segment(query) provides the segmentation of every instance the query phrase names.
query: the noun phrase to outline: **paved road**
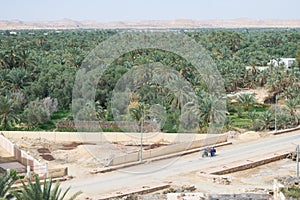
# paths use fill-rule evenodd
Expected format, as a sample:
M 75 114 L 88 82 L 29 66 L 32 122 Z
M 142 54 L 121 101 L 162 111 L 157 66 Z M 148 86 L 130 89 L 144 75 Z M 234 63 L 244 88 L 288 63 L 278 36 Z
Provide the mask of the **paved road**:
M 290 149 L 292 152 L 295 148 L 295 144 L 300 144 L 300 131 L 295 131 L 295 132 L 274 136 L 267 137 L 256 141 L 241 143 L 237 143 L 232 145 L 221 147 L 217 149 L 217 156 L 212 158 L 201 158 L 200 153 L 196 153 L 172 159 L 158 161 L 141 165 L 131 167 L 117 171 L 110 172 L 102 174 L 88 175 L 84 178 L 75 179 L 61 183 L 64 188 L 71 186 L 71 193 L 80 190 L 91 197 L 95 197 L 99 195 L 134 187 L 145 185 L 156 185 L 154 184 L 170 181 L 177 181 L 184 180 L 185 175 L 193 173 L 195 174 L 195 178 L 199 179 L 201 178 L 196 176 L 196 172 L 212 167 L 221 166 L 234 161 L 241 161 L 253 158 L 253 157 L 262 156 L 262 154 L 268 154 L 282 151 Z

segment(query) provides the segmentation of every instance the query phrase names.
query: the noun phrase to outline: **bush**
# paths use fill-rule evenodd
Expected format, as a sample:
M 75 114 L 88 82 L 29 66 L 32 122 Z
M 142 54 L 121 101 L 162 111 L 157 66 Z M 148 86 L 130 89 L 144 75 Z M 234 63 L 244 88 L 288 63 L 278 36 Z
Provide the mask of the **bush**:
M 299 196 L 300 190 L 300 188 L 296 187 L 291 187 L 293 188 L 281 188 L 280 191 L 281 192 L 285 195 L 283 196 L 290 198 L 294 198 L 299 199 L 300 195 Z
M 39 124 L 45 123 L 49 121 L 50 119 L 50 115 L 57 110 L 57 100 L 55 99 L 51 99 L 51 97 L 48 97 L 41 100 L 39 100 L 31 101 L 27 106 L 22 115 L 22 121 L 26 123 L 29 126 L 36 126 Z

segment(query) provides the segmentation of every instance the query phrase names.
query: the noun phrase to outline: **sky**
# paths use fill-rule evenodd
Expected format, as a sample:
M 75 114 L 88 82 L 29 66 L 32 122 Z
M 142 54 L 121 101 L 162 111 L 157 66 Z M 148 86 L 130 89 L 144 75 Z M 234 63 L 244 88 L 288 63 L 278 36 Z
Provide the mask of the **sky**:
M 187 19 L 197 20 L 210 19 L 234 19 L 241 18 L 264 19 L 300 19 L 300 0 L 2 0 L 1 5 L 0 20 L 16 20 L 31 21 L 58 20 L 66 18 L 77 20 L 95 20 L 101 22 L 128 20 L 164 20 Z

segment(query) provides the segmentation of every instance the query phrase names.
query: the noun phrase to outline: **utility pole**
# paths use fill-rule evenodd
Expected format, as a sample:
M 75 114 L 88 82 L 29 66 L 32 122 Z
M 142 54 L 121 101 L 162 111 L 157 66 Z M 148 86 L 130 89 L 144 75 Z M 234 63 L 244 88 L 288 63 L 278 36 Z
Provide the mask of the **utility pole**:
M 278 98 L 278 94 L 276 94 L 275 99 L 275 132 L 277 132 L 277 104 Z
M 299 143 L 296 148 L 296 176 L 298 180 L 299 178 Z
M 141 138 L 140 145 L 140 162 L 144 161 L 143 160 L 142 155 L 143 147 L 143 143 L 142 145 L 143 141 L 143 133 L 144 119 L 144 112 L 143 110 L 141 121 L 141 136 L 140 140 Z

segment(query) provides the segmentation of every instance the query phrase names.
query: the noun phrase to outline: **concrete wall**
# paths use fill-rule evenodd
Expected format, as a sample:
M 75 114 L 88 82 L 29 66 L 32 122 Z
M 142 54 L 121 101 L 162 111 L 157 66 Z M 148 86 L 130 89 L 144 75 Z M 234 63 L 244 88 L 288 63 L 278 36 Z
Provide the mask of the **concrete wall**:
M 0 135 L 0 144 L 9 154 L 13 156 L 14 154 L 14 146 L 11 141 L 2 135 Z
M 108 166 L 112 166 L 121 164 L 126 163 L 135 162 L 139 160 L 139 154 L 140 156 L 139 152 L 134 152 L 136 153 L 133 153 L 121 156 L 116 157 L 112 159 L 108 165 Z
M 248 169 L 254 168 L 258 166 L 273 162 L 279 160 L 286 158 L 289 153 L 283 153 L 278 155 L 273 156 L 273 155 L 268 158 L 264 158 L 257 160 L 253 161 L 249 161 L 247 160 L 239 163 L 239 165 L 232 167 L 228 167 L 228 169 L 224 169 L 215 171 L 210 173 L 217 175 L 222 175 L 236 172 L 241 171 Z
M 170 145 L 156 149 L 152 149 L 144 151 L 143 151 L 142 155 L 143 159 L 148 159 L 156 157 L 184 151 L 186 150 L 208 146 L 218 143 L 225 142 L 227 141 L 227 135 L 225 134 L 222 134 L 218 135 L 211 135 L 201 140 L 197 140 L 189 142 L 178 143 L 176 144 Z M 139 160 L 140 156 L 139 157 L 139 153 L 135 152 L 137 153 L 128 154 L 123 156 L 119 156 L 112 159 L 109 165 L 111 166 L 116 165 L 118 165 L 126 163 L 135 162 Z
M 8 131 L 3 131 L 4 136 L 11 139 L 25 138 L 40 139 L 46 139 L 50 141 L 59 142 L 100 142 L 98 143 L 105 142 L 123 142 L 135 144 L 140 144 L 141 137 L 141 133 L 133 133 L 111 132 L 42 132 Z M 157 143 L 161 142 L 172 143 L 179 143 L 192 141 L 197 140 L 206 140 L 213 136 L 216 136 L 216 134 L 203 134 L 181 133 L 169 133 L 153 132 L 148 133 L 143 133 L 143 143 Z
M 2 135 L 0 135 L 0 145 L 9 153 L 13 156 L 14 156 L 16 160 L 26 166 L 28 165 L 34 173 L 36 173 L 40 175 L 44 175 L 46 172 L 46 167 L 45 165 L 41 163 L 26 152 L 24 151 L 14 144 L 9 140 Z

